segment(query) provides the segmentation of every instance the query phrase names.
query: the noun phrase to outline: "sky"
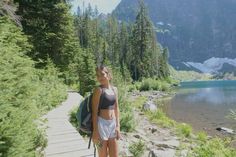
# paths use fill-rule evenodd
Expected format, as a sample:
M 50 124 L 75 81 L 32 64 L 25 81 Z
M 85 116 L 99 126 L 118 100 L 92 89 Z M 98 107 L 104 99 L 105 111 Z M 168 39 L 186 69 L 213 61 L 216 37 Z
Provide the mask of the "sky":
M 76 12 L 78 6 L 80 6 L 80 7 L 82 11 L 83 3 L 84 1 L 84 6 L 86 7 L 90 3 L 93 8 L 96 6 L 97 6 L 99 13 L 103 13 L 108 14 L 106 13 L 111 13 L 119 3 L 122 0 L 72 0 L 72 6 L 73 4 L 72 11 L 75 12 Z

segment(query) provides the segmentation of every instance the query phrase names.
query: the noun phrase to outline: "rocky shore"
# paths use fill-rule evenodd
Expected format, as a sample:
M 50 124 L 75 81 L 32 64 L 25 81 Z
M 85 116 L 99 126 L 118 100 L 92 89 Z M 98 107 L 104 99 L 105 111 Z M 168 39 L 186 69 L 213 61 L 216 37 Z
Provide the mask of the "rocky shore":
M 120 154 L 120 156 L 125 157 L 129 157 L 133 156 L 129 151 L 129 145 L 140 140 L 144 141 L 145 150 L 143 156 L 144 157 L 174 157 L 177 150 L 180 145 L 180 141 L 178 137 L 169 129 L 160 127 L 157 125 L 149 121 L 142 111 L 138 109 L 134 109 L 134 112 L 135 120 L 137 124 L 135 131 L 131 133 L 128 133 L 122 132 L 122 138 L 119 142 Z M 146 110 L 156 111 L 157 107 L 154 102 L 155 99 L 160 98 L 167 96 L 168 96 L 168 94 L 158 91 L 151 91 L 147 92 L 132 92 L 130 96 L 130 101 L 134 100 L 138 97 L 140 96 L 144 96 L 148 98 L 148 101 L 144 104 L 143 105 L 143 109 Z M 182 152 L 183 156 L 185 156 L 185 152 Z

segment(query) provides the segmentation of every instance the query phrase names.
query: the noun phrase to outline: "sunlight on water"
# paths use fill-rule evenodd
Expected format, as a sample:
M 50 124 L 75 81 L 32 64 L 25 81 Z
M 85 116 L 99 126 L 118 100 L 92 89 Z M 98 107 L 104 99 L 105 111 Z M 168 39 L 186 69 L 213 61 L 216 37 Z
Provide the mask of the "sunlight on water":
M 181 83 L 181 87 L 177 91 L 177 93 L 174 98 L 167 102 L 164 109 L 170 117 L 180 122 L 185 122 L 191 124 L 195 130 L 204 130 L 211 134 L 216 134 L 215 127 L 225 127 L 232 128 L 236 129 L 236 122 L 225 117 L 229 114 L 229 109 L 236 109 L 236 81 L 201 81 L 199 82 L 185 82 Z

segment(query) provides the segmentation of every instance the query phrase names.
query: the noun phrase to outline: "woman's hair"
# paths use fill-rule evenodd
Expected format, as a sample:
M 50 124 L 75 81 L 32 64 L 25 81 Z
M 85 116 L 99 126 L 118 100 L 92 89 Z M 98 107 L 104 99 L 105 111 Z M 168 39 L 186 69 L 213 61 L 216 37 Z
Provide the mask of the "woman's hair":
M 98 70 L 105 71 L 107 73 L 111 80 L 112 80 L 112 71 L 110 70 L 111 69 L 104 65 L 98 65 L 96 68 L 96 72 L 100 71 Z

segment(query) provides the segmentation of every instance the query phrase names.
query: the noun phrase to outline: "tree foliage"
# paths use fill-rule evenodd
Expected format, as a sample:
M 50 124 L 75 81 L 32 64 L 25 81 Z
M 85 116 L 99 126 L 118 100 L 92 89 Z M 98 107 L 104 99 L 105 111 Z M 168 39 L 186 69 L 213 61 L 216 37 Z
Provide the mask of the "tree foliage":
M 96 83 L 95 70 L 95 66 L 99 64 L 106 64 L 112 69 L 114 77 L 113 82 L 119 89 L 119 102 L 123 109 L 121 117 L 122 129 L 129 131 L 134 129 L 132 109 L 128 107 L 125 92 L 127 84 L 133 80 L 137 80 L 149 77 L 165 78 L 169 76 L 168 67 L 168 49 L 162 50 L 161 46 L 156 42 L 152 24 L 149 19 L 145 6 L 140 2 L 140 10 L 137 15 L 136 22 L 132 24 L 121 22 L 111 15 L 104 17 L 99 16 L 96 8 L 94 9 L 90 6 L 84 11 L 79 10 L 77 15 L 74 16 L 70 15 L 69 7 L 66 1 L 56 0 L 49 1 L 41 0 L 36 1 L 20 0 L 15 0 L 18 5 L 17 14 L 22 17 L 22 30 L 15 25 L 9 18 L 8 14 L 1 14 L 0 21 L 0 86 L 0 156 L 7 156 L 11 157 L 20 156 L 28 157 L 35 156 L 35 151 L 37 147 L 45 146 L 45 140 L 42 133 L 37 127 L 36 120 L 44 113 L 45 113 L 65 98 L 66 88 L 62 81 L 68 85 L 78 84 L 77 88 L 82 95 L 92 91 Z M 4 5 L 1 1 L 0 6 Z
M 76 46 L 76 42 L 73 23 L 73 18 L 69 11 L 69 6 L 64 2 L 60 0 L 47 1 L 41 0 L 37 1 L 15 0 L 18 2 L 19 6 L 17 13 L 22 16 L 22 20 L 23 30 L 26 34 L 30 36 L 30 41 L 33 45 L 33 49 L 27 54 L 36 61 L 40 61 L 43 63 L 39 64 L 39 68 L 40 67 L 44 66 L 47 60 L 48 56 L 60 70 L 67 70 L 67 68 L 70 63 L 70 61 L 78 51 L 78 46 Z
M 28 157 L 35 156 L 35 151 L 37 147 L 45 145 L 45 140 L 38 128 L 35 120 L 47 110 L 58 104 L 61 100 L 65 98 L 65 87 L 60 79 L 58 79 L 56 70 L 52 66 L 44 70 L 42 68 L 40 71 L 34 68 L 34 62 L 28 57 L 26 55 L 32 47 L 27 41 L 26 36 L 9 20 L 5 17 L 0 17 L 0 65 L 1 63 L 0 70 L 0 123 L 0 156 L 7 157 L 14 157 L 23 156 Z

